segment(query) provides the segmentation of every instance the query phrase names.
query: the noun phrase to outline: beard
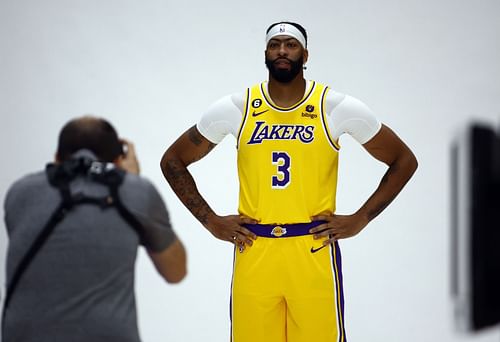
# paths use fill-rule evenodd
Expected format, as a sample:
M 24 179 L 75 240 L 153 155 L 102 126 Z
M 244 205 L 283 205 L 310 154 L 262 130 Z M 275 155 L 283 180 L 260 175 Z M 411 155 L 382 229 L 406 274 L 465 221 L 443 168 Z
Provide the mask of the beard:
M 287 58 L 281 57 L 274 60 L 270 60 L 266 58 L 265 63 L 272 77 L 276 80 L 281 83 L 289 83 L 298 75 L 301 70 L 303 66 L 303 57 L 301 57 L 296 61 L 291 60 Z M 290 70 L 282 69 L 275 67 L 274 62 L 279 59 L 286 59 L 290 64 Z

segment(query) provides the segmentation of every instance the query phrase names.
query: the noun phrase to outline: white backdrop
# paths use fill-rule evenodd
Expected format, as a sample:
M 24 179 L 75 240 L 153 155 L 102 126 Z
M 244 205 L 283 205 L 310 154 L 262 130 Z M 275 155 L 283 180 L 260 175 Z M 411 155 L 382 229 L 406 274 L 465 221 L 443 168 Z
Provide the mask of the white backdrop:
M 456 129 L 472 118 L 480 118 L 497 124 L 500 110 L 500 22 L 498 18 L 500 3 L 496 0 L 417 0 L 291 1 L 255 0 L 244 4 L 230 0 L 191 1 L 71 0 L 0 0 L 0 152 L 3 157 L 0 185 L 2 199 L 11 183 L 24 174 L 40 169 L 53 158 L 58 131 L 67 120 L 86 112 L 105 117 L 115 125 L 121 135 L 135 141 L 143 173 L 157 185 L 168 204 L 175 227 L 189 254 L 189 275 L 183 283 L 171 287 L 160 279 L 142 250 L 138 261 L 136 286 L 141 334 L 145 342 L 174 341 L 229 341 L 229 296 L 232 256 L 232 246 L 214 239 L 183 207 L 163 179 L 158 165 L 161 154 L 176 137 L 197 121 L 203 109 L 220 97 L 267 78 L 264 62 L 264 31 L 270 23 L 280 20 L 298 21 L 308 28 L 310 57 L 306 76 L 363 100 L 410 145 L 420 161 L 419 170 L 398 199 L 360 235 L 342 243 L 346 302 L 346 324 L 350 341 L 484 341 L 499 341 L 498 328 L 474 336 L 460 334 L 454 329 L 449 274 L 449 148 Z M 234 213 L 237 207 L 237 185 L 234 139 L 228 137 L 204 160 L 191 168 L 205 197 L 218 213 Z M 353 212 L 375 188 L 385 169 L 371 158 L 349 137 L 343 137 L 338 198 L 339 213 Z M 0 265 L 8 242 L 3 228 L 0 234 Z M 0 280 L 4 283 L 3 265 Z

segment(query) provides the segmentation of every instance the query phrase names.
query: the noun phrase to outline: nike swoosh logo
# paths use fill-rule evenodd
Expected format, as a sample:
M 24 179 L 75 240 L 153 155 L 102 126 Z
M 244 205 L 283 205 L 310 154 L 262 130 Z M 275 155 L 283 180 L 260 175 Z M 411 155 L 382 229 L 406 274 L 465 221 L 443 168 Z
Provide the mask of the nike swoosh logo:
M 311 253 L 315 253 L 327 246 L 328 245 L 322 245 L 321 247 L 314 249 L 316 248 L 311 247 L 310 251 Z
M 259 116 L 260 115 L 266 113 L 269 109 L 259 112 L 255 112 L 255 110 L 252 114 L 253 117 Z

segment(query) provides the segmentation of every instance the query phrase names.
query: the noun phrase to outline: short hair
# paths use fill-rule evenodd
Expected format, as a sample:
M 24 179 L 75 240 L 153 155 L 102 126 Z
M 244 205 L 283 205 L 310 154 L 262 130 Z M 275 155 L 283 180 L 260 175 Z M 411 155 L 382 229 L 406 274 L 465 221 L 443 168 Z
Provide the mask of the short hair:
M 305 28 L 299 24 L 294 22 L 284 21 L 279 21 L 281 22 L 276 22 L 272 24 L 267 28 L 266 33 L 266 34 L 275 26 L 279 24 L 289 24 L 293 26 L 299 30 L 304 36 L 306 43 L 306 47 L 307 45 L 307 39 L 308 41 L 307 33 Z
M 112 162 L 123 153 L 123 148 L 116 131 L 112 125 L 104 119 L 90 116 L 86 116 L 79 118 L 75 118 L 64 125 L 60 132 L 58 141 L 57 156 L 59 160 L 64 161 L 70 158 L 76 151 L 83 149 L 87 149 L 93 152 L 99 160 L 107 162 Z

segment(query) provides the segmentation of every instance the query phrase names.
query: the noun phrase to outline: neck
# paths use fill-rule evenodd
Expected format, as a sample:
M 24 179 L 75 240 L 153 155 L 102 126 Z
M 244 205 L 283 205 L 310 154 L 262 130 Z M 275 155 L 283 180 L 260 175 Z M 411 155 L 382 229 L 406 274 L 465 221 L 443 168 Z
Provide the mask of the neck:
M 268 90 L 270 96 L 274 103 L 280 107 L 286 108 L 291 107 L 302 99 L 304 95 L 306 86 L 306 82 L 301 71 L 292 81 L 287 83 L 283 83 L 279 82 L 269 75 Z

